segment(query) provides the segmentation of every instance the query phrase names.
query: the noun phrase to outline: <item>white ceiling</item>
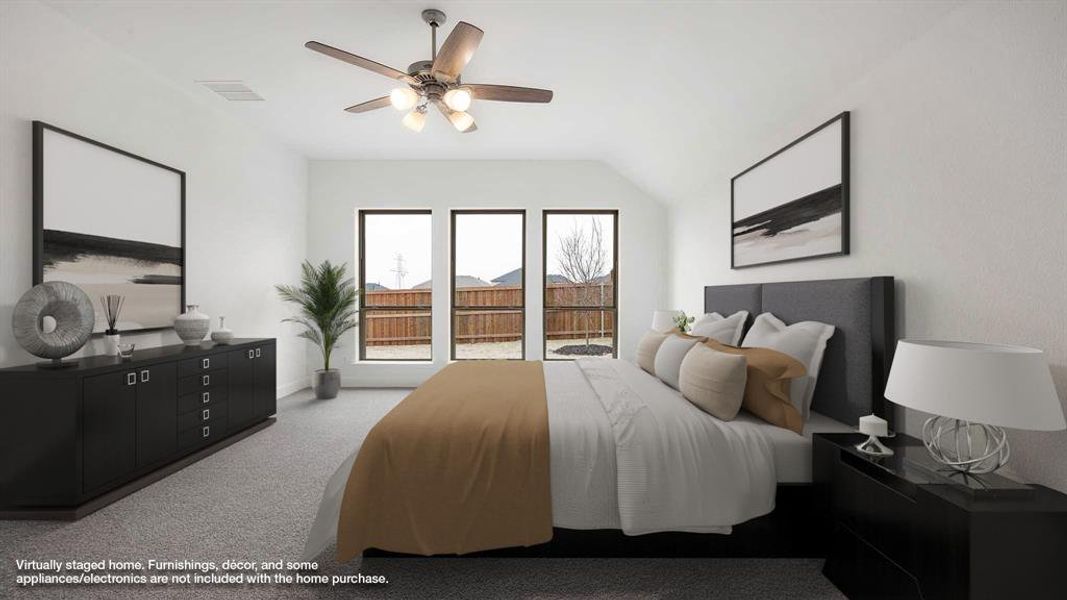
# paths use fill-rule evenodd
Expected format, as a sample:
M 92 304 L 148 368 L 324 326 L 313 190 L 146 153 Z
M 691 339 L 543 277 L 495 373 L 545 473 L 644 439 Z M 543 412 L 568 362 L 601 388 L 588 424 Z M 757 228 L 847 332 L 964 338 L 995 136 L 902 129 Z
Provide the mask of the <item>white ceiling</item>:
M 858 78 L 863 72 L 921 34 L 955 5 L 936 2 L 471 2 L 195 2 L 51 0 L 47 3 L 195 96 L 261 128 L 311 159 L 593 159 L 607 162 L 649 192 L 666 201 L 693 197 L 708 185 L 709 170 L 742 137 L 763 132 Z M 345 106 L 387 94 L 394 81 L 306 50 L 302 43 L 314 39 L 404 70 L 410 62 L 429 58 L 429 30 L 418 14 L 430 5 L 449 14 L 439 42 L 457 20 L 469 21 L 486 31 L 481 46 L 464 73 L 464 81 L 545 87 L 556 91 L 550 105 L 477 102 L 470 108 L 480 127 L 476 133 L 461 135 L 434 113 L 421 135 L 400 127 L 401 114 L 390 108 L 354 116 L 342 111 Z M 266 102 L 229 102 L 193 82 L 198 80 L 241 80 L 265 98 Z

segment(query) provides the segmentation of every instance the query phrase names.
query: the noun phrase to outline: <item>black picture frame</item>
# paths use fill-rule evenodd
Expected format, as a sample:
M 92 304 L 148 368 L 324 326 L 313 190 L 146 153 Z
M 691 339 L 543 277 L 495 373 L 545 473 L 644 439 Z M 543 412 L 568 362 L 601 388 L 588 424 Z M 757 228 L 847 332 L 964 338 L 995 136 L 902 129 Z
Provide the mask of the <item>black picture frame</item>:
M 186 173 L 178 169 L 99 141 L 35 119 L 32 123 L 32 165 L 32 285 L 38 285 L 44 281 L 44 202 L 45 170 L 47 166 L 44 162 L 44 135 L 46 131 L 57 133 L 176 174 L 179 178 L 180 258 L 181 256 L 179 301 L 175 316 L 182 314 L 186 305 L 187 262 L 186 243 Z M 170 330 L 173 326 L 161 326 L 136 329 L 126 329 L 121 333 L 143 333 Z M 93 336 L 101 336 L 103 332 L 95 332 Z
M 844 111 L 825 122 L 747 168 L 731 178 L 730 187 L 731 206 L 729 226 L 730 230 L 730 249 L 731 269 L 741 269 L 808 260 L 848 255 L 850 251 L 850 111 Z M 736 261 L 735 217 L 735 186 L 738 179 L 784 153 L 817 133 L 840 121 L 841 125 L 841 184 L 841 219 L 840 250 L 836 251 L 749 264 L 738 265 Z

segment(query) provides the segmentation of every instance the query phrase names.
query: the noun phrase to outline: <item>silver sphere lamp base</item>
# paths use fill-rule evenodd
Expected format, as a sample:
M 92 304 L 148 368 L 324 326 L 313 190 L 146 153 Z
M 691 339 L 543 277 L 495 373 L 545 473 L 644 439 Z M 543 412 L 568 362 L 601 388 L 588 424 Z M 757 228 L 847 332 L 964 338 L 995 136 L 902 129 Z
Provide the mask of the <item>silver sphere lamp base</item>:
M 974 474 L 991 473 L 1006 464 L 1010 456 L 1010 450 L 1005 431 L 1000 427 L 939 416 L 935 416 L 926 420 L 923 427 L 922 438 L 925 446 L 935 461 L 957 471 Z

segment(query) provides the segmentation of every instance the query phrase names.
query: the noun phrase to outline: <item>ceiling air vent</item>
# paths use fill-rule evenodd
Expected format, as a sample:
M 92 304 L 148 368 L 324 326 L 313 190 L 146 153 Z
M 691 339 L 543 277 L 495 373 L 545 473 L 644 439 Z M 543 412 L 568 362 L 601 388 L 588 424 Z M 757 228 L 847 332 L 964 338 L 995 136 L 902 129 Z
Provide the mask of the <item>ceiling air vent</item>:
M 264 99 L 240 81 L 196 81 L 200 84 L 230 101 L 263 101 Z

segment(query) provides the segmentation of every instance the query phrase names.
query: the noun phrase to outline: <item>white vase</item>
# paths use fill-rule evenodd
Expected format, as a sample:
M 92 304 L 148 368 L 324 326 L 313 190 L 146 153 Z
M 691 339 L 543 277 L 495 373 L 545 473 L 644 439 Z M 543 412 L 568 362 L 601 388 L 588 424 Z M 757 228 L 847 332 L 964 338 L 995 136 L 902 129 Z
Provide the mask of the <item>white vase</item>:
M 174 320 L 174 330 L 186 346 L 198 346 L 207 334 L 210 328 L 210 317 L 198 310 L 198 305 L 188 305 L 186 312 L 180 315 Z
M 120 334 L 107 334 L 104 336 L 105 342 L 105 351 L 107 355 L 113 356 L 117 356 L 119 352 Z
M 231 329 L 225 327 L 224 321 L 225 317 L 220 315 L 219 320 L 219 327 L 211 333 L 211 340 L 220 345 L 225 345 L 230 343 L 233 339 L 234 335 Z

